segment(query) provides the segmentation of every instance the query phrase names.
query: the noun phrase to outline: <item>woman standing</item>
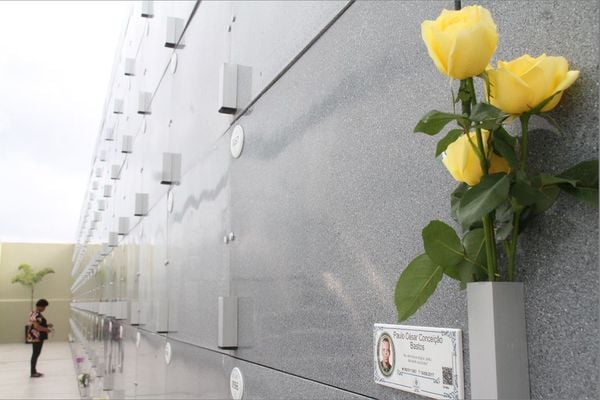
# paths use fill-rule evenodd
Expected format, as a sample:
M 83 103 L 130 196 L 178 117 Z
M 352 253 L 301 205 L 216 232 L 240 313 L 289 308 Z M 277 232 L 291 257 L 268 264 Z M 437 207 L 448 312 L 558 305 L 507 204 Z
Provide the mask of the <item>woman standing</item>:
M 29 320 L 31 327 L 28 334 L 28 339 L 32 344 L 33 351 L 32 352 L 30 376 L 36 378 L 44 375 L 41 373 L 37 372 L 36 367 L 37 361 L 41 352 L 44 340 L 48 339 L 48 334 L 53 326 L 53 324 L 49 324 L 42 314 L 45 310 L 49 303 L 46 299 L 39 299 L 36 304 L 36 309 L 31 312 L 29 316 Z

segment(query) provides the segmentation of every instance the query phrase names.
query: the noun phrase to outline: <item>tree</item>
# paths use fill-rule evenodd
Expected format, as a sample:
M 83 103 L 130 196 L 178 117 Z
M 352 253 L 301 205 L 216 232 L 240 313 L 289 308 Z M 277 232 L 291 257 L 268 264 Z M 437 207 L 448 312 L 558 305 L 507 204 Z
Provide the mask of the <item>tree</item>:
M 30 288 L 31 292 L 31 308 L 33 311 L 34 303 L 34 291 L 35 285 L 43 279 L 45 275 L 56 272 L 51 268 L 44 268 L 36 272 L 32 268 L 29 264 L 22 264 L 17 268 L 20 272 L 12 279 L 12 283 L 19 283 L 25 286 Z

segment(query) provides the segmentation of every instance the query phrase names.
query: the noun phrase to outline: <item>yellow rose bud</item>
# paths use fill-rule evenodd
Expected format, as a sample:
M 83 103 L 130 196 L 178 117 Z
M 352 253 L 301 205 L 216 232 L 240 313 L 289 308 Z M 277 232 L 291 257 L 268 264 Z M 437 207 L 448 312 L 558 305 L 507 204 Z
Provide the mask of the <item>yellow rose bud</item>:
M 460 182 L 464 182 L 470 186 L 476 186 L 480 181 L 483 173 L 479 159 L 475 150 L 466 135 L 461 135 L 458 139 L 449 145 L 444 153 L 443 162 L 446 167 L 454 179 Z M 509 173 L 510 169 L 508 162 L 503 158 L 497 155 L 492 151 L 488 151 L 487 144 L 490 132 L 486 130 L 482 130 L 482 136 L 484 143 L 484 148 L 489 161 L 489 174 L 500 173 L 500 172 Z M 468 134 L 473 144 L 477 147 L 477 139 L 475 131 Z
M 439 17 L 434 21 L 424 21 L 421 26 L 422 37 L 426 45 L 430 56 L 441 73 L 453 78 L 460 80 L 478 75 L 484 72 L 497 47 L 498 37 L 496 26 L 488 10 L 480 6 L 469 6 L 457 11 L 443 10 Z
M 563 57 L 554 57 L 543 54 L 535 59 L 528 54 L 511 61 L 499 61 L 496 69 L 491 69 L 487 71 L 490 83 L 490 100 L 491 104 L 510 114 L 522 114 L 534 108 L 546 99 L 557 93 L 553 98 L 541 111 L 546 112 L 552 110 L 560 101 L 563 91 L 572 85 L 579 75 L 579 71 L 568 71 L 568 61 Z

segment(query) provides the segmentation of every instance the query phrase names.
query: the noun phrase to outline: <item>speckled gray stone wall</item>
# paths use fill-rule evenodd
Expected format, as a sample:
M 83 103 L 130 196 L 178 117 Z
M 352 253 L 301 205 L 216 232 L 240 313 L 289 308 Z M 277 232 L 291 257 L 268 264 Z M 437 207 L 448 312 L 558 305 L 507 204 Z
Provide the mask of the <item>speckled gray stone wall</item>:
M 521 267 L 520 274 L 526 289 L 526 310 L 531 389 L 532 399 L 594 399 L 598 397 L 600 376 L 598 362 L 599 336 L 598 212 L 562 193 L 556 204 L 542 217 L 537 219 L 523 234 L 518 255 Z M 540 171 L 559 172 L 581 161 L 598 157 L 599 34 L 599 2 L 573 0 L 524 2 L 516 1 L 489 1 L 477 2 L 491 11 L 498 26 L 500 38 L 496 59 L 512 59 L 526 53 L 536 56 L 542 53 L 565 56 L 569 62 L 570 68 L 581 71 L 580 77 L 564 96 L 559 105 L 551 114 L 564 132 L 560 133 L 545 121 L 537 119 L 532 122 L 529 162 L 532 172 Z
M 115 219 L 129 211 L 134 192 L 150 192 L 151 208 L 148 217 L 132 219 L 131 230 L 100 264 L 93 278 L 75 291 L 74 298 L 89 301 L 124 299 L 140 303 L 143 326 L 126 328 L 123 377 L 115 380 L 118 389 L 142 398 L 227 398 L 230 368 L 239 367 L 244 374 L 248 398 L 347 398 L 414 399 L 421 398 L 373 383 L 372 324 L 396 322 L 393 297 L 396 280 L 409 261 L 422 251 L 421 230 L 432 218 L 450 222 L 449 195 L 456 185 L 439 160 L 433 159 L 436 139 L 412 133 L 416 121 L 430 109 L 450 109 L 449 81 L 436 70 L 420 37 L 420 23 L 455 5 L 453 1 L 360 1 L 319 3 L 270 3 L 277 21 L 263 30 L 259 22 L 269 21 L 268 2 L 255 9 L 249 3 L 201 2 L 184 36 L 186 48 L 174 50 L 178 58 L 177 72 L 168 72 L 169 53 L 140 60 L 162 59 L 162 77 L 153 72 L 155 98 L 150 117 L 131 116 L 125 126 L 137 128 L 134 152 L 123 161 L 122 180 L 115 184 L 114 206 L 98 232 L 106 235 Z M 520 243 L 518 276 L 525 284 L 532 399 L 595 399 L 598 392 L 599 283 L 598 264 L 598 212 L 563 194 L 553 208 L 526 228 Z M 496 59 L 512 59 L 524 53 L 562 55 L 582 74 L 552 113 L 565 134 L 540 119 L 533 120 L 529 158 L 531 171 L 559 172 L 582 160 L 598 157 L 599 18 L 597 1 L 479 1 L 491 11 L 501 33 Z M 408 320 L 407 324 L 463 329 L 465 394 L 470 399 L 469 354 L 466 297 L 455 282 L 445 279 L 429 302 Z M 218 68 L 222 62 L 235 62 L 251 67 L 251 81 L 240 84 L 251 92 L 252 107 L 231 117 L 215 113 Z M 217 297 L 239 296 L 239 347 L 233 351 L 217 348 Z M 159 186 L 160 159 L 164 150 L 183 154 L 183 177 L 179 186 Z M 228 151 L 233 125 L 242 124 L 246 136 L 242 156 L 234 160 Z M 155 16 L 141 48 L 151 52 L 160 18 Z M 165 366 L 163 355 L 166 342 L 172 343 L 173 362 Z M 224 245 L 223 236 L 234 231 L 236 240 Z M 94 341 L 96 352 L 103 353 L 103 341 Z M 101 243 L 90 243 L 91 255 Z M 167 333 L 155 332 L 164 322 Z M 124 376 L 137 377 L 134 386 Z M 134 344 L 139 329 L 140 347 Z

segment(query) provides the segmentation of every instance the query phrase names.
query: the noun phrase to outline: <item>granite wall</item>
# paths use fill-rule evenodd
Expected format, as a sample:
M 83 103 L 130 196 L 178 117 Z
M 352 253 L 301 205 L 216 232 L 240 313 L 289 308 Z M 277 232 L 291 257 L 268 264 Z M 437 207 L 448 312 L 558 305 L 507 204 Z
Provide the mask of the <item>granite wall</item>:
M 114 397 L 173 398 L 229 398 L 229 374 L 236 365 L 244 373 L 245 398 L 419 398 L 373 383 L 372 324 L 396 322 L 393 294 L 397 278 L 409 261 L 422 251 L 421 230 L 432 218 L 450 222 L 449 195 L 455 185 L 439 160 L 433 158 L 436 139 L 411 133 L 418 118 L 432 108 L 450 109 L 449 81 L 437 72 L 420 38 L 420 23 L 455 5 L 453 1 L 311 2 L 154 2 L 151 19 L 142 17 L 142 3 L 135 4 L 118 52 L 90 179 L 74 261 L 73 296 L 76 302 L 126 301 L 127 319 L 119 320 L 73 309 L 74 354 L 89 356 L 79 369 L 95 371 L 94 391 L 111 390 Z M 531 390 L 533 399 L 594 399 L 598 391 L 598 211 L 562 194 L 553 208 L 529 225 L 520 244 L 518 277 L 525 283 Z M 532 121 L 530 169 L 558 172 L 580 161 L 598 156 L 598 2 L 580 1 L 483 1 L 498 25 L 500 41 L 495 59 L 511 59 L 524 53 L 562 55 L 582 74 L 551 115 L 564 130 L 563 135 L 543 120 Z M 407 324 L 457 328 L 464 330 L 465 393 L 470 398 L 466 294 L 446 278 L 431 299 Z M 239 296 L 239 348 L 227 351 L 217 346 L 217 297 Z M 219 70 L 224 63 L 239 64 L 237 113 L 229 115 L 218 113 Z M 182 155 L 181 182 L 176 185 L 161 185 L 163 152 Z M 185 29 L 177 46 L 165 47 L 168 16 L 180 18 Z M 246 138 L 240 159 L 230 155 L 231 132 L 236 125 L 242 125 Z M 148 216 L 133 216 L 135 193 L 149 194 Z M 128 231 L 108 248 L 110 232 L 117 232 L 120 217 L 129 218 Z M 139 92 L 151 93 L 151 113 L 139 114 Z M 121 153 L 125 135 L 133 137 L 132 153 Z M 135 59 L 134 75 L 124 75 L 127 58 Z M 163 353 L 167 341 L 172 349 L 172 363 L 165 364 Z M 115 114 L 115 100 L 123 100 L 123 112 Z M 107 339 L 116 335 L 119 346 Z

